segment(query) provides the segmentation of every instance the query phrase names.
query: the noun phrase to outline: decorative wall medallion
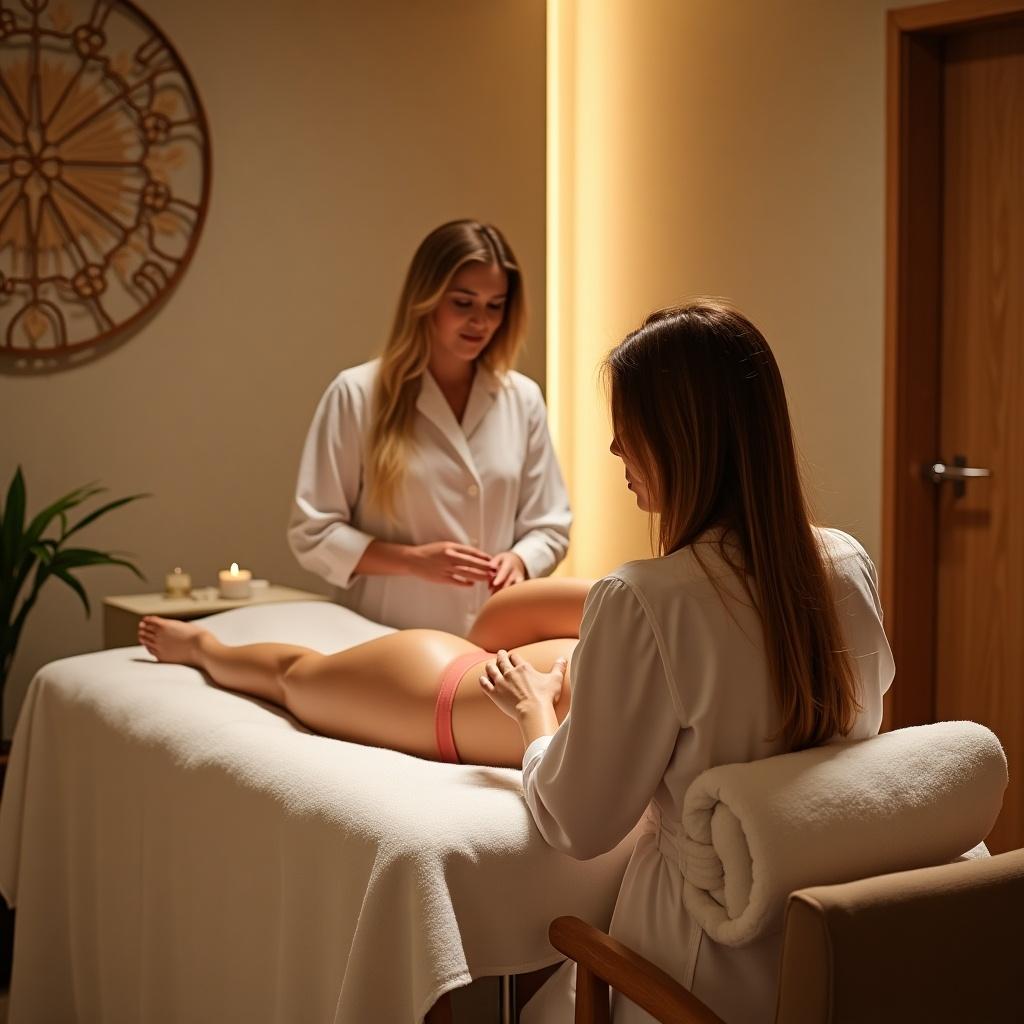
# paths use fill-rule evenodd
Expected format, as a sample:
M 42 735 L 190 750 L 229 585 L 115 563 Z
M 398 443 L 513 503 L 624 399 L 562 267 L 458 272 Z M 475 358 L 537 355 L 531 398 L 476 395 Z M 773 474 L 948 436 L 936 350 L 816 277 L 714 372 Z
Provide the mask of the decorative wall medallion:
M 210 183 L 210 151 L 206 118 L 187 70 L 171 44 L 144 13 L 127 0 L 0 0 L 0 353 L 20 355 L 68 353 L 113 337 L 152 312 L 170 292 L 192 258 L 205 217 Z

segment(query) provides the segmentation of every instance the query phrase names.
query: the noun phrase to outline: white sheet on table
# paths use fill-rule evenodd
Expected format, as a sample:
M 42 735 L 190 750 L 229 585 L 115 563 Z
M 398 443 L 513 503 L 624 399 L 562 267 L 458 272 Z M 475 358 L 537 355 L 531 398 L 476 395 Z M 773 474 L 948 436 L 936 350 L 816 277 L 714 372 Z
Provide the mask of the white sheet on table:
M 632 841 L 591 862 L 575 862 L 548 847 L 531 822 L 517 771 L 441 764 L 311 735 L 278 709 L 214 688 L 194 669 L 153 663 L 141 647 L 68 658 L 44 667 L 32 683 L 19 722 L 0 817 L 0 888 L 19 911 L 9 1022 L 47 1020 L 160 1021 L 411 1021 L 420 1018 L 441 993 L 479 976 L 530 970 L 559 959 L 545 938 L 550 918 L 569 912 L 606 926 Z M 331 652 L 389 631 L 333 604 L 299 603 L 238 609 L 207 620 L 211 630 L 230 643 L 277 639 Z

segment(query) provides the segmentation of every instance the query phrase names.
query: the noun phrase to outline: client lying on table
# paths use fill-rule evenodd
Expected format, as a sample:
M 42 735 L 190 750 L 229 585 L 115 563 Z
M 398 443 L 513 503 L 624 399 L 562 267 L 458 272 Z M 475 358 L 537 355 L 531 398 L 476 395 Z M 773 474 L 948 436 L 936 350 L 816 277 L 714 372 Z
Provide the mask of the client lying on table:
M 189 665 L 204 671 L 217 685 L 281 705 L 310 729 L 322 734 L 367 745 L 381 746 L 430 759 L 518 768 L 522 764 L 523 742 L 517 724 L 494 704 L 478 683 L 489 662 L 496 661 L 499 672 L 526 660 L 544 675 L 557 701 L 555 708 L 560 723 L 571 703 L 568 659 L 576 645 L 589 581 L 561 579 L 530 580 L 493 595 L 481 610 L 467 638 L 429 629 L 406 629 L 327 656 L 303 647 L 277 643 L 226 646 L 198 624 L 147 616 L 139 623 L 139 640 L 158 661 Z

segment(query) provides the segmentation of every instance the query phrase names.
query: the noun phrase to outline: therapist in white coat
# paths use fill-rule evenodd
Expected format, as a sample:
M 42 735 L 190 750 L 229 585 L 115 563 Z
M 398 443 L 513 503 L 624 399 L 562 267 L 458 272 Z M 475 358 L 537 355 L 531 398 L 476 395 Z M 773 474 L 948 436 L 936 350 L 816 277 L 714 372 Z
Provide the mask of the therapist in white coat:
M 339 602 L 373 620 L 399 628 L 430 627 L 464 636 L 487 595 L 524 579 L 549 575 L 566 554 L 572 515 L 548 431 L 544 401 L 536 383 L 512 369 L 524 338 L 525 314 L 522 274 L 507 242 L 495 227 L 463 219 L 440 226 L 423 239 L 409 267 L 389 340 L 380 359 L 342 371 L 328 387 L 315 413 L 302 454 L 288 540 L 299 564 L 335 585 Z
M 612 399 L 613 451 L 624 462 L 626 482 L 641 508 L 659 516 L 660 557 L 629 563 L 593 586 L 587 598 L 578 644 L 571 660 L 572 705 L 560 728 L 553 713 L 565 670 L 544 673 L 500 651 L 480 684 L 520 726 L 524 744 L 523 778 L 526 801 L 540 831 L 552 846 L 581 859 L 612 849 L 641 820 L 640 834 L 616 902 L 610 932 L 688 987 L 728 1024 L 768 1024 L 774 1017 L 780 935 L 771 935 L 739 949 L 720 946 L 704 935 L 682 905 L 682 800 L 692 780 L 707 768 L 724 763 L 746 762 L 844 737 L 861 738 L 877 733 L 894 665 L 882 626 L 874 567 L 861 545 L 845 534 L 812 526 L 801 490 L 782 380 L 765 339 L 744 316 L 716 302 L 703 302 L 653 315 L 609 354 L 605 367 Z M 571 963 L 558 971 L 524 1008 L 523 1022 L 572 1022 L 573 978 Z M 647 1024 L 653 1018 L 618 995 L 612 1007 L 615 1024 Z

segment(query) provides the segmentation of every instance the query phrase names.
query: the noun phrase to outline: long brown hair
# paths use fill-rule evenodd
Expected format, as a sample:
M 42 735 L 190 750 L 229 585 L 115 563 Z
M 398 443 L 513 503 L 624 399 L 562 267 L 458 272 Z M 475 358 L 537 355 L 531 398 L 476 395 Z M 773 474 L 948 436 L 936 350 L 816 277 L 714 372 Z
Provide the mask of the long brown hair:
M 502 321 L 478 360 L 491 370 L 502 374 L 513 367 L 525 336 L 526 312 L 522 276 L 513 251 L 497 227 L 471 220 L 457 220 L 441 225 L 425 237 L 414 254 L 399 299 L 391 332 L 382 354 L 375 391 L 372 421 L 369 434 L 368 460 L 372 468 L 368 485 L 368 499 L 387 514 L 393 514 L 395 495 L 405 468 L 417 397 L 430 359 L 430 316 L 439 303 L 456 272 L 470 261 L 500 266 L 507 275 L 507 290 Z
M 827 558 L 814 534 L 801 484 L 784 387 L 777 363 L 762 333 L 741 313 L 716 300 L 702 300 L 653 313 L 608 355 L 603 370 L 610 387 L 616 438 L 640 469 L 658 515 L 658 542 L 663 555 L 690 545 L 713 526 L 725 528 L 720 550 L 739 578 L 762 619 L 770 672 L 782 717 L 781 734 L 790 750 L 813 746 L 850 731 L 859 708 L 852 664 L 843 642 L 829 580 Z M 739 544 L 739 558 L 729 552 L 726 536 Z

